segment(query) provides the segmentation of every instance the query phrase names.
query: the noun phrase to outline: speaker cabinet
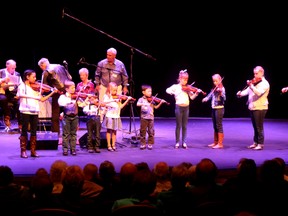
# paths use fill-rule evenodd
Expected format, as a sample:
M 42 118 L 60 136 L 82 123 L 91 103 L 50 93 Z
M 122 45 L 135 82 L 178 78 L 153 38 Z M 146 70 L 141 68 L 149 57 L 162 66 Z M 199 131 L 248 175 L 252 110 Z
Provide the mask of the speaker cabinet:
M 37 132 L 37 139 L 36 150 L 58 150 L 59 136 L 57 132 L 52 132 L 48 131 L 50 132 Z M 28 141 L 26 149 L 30 150 L 30 132 L 28 135 Z
M 106 132 L 100 132 L 100 148 L 107 148 L 107 145 Z M 86 132 L 81 138 L 80 136 L 79 143 L 80 147 L 83 148 L 87 148 L 87 139 L 88 133 Z M 96 142 L 94 138 L 93 140 L 94 144 Z

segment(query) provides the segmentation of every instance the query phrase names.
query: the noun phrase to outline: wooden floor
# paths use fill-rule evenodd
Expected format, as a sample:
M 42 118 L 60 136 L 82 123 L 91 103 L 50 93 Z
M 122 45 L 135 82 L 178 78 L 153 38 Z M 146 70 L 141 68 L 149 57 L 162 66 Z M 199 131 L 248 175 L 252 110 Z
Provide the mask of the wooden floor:
M 106 148 L 102 148 L 100 154 L 95 154 L 88 153 L 86 148 L 81 148 L 81 145 L 77 144 L 77 156 L 62 156 L 62 145 L 59 145 L 53 150 L 48 149 L 38 150 L 39 158 L 32 158 L 24 159 L 20 158 L 19 137 L 18 133 L 8 134 L 2 131 L 0 134 L 1 145 L 0 158 L 0 164 L 11 167 L 15 175 L 33 175 L 38 168 L 42 167 L 49 170 L 50 166 L 55 160 L 60 159 L 67 161 L 69 165 L 77 164 L 82 167 L 88 163 L 94 163 L 99 166 L 104 160 L 109 160 L 113 162 L 118 172 L 123 163 L 129 161 L 134 163 L 147 162 L 151 168 L 159 161 L 166 161 L 171 166 L 185 161 L 195 164 L 202 158 L 210 158 L 215 162 L 219 169 L 234 169 L 240 159 L 244 157 L 254 159 L 259 166 L 264 160 L 276 157 L 282 157 L 287 163 L 288 157 L 288 121 L 281 119 L 266 119 L 265 126 L 265 145 L 264 150 L 259 151 L 247 149 L 247 146 L 253 143 L 253 131 L 250 119 L 242 118 L 223 119 L 225 139 L 223 149 L 211 149 L 206 146 L 212 142 L 213 136 L 212 122 L 210 118 L 190 118 L 188 126 L 188 149 L 175 149 L 175 118 L 155 118 L 155 143 L 152 150 L 140 150 L 138 141 L 139 135 L 139 118 L 133 119 L 124 116 L 122 119 L 123 126 L 123 130 L 117 132 L 117 146 L 118 150 L 115 152 L 108 152 Z M 80 121 L 80 127 L 78 131 L 78 140 L 86 133 L 85 119 Z M 105 141 L 105 130 L 103 127 L 102 132 L 102 141 Z M 40 133 L 51 133 L 48 131 L 41 131 Z M 47 146 L 50 143 L 48 139 Z

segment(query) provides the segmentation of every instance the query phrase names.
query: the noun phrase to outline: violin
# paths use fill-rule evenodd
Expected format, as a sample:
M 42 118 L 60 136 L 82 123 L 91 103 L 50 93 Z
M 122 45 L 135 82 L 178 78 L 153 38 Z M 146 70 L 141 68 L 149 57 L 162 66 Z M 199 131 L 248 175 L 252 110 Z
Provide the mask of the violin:
M 184 85 L 186 86 L 182 86 L 182 90 L 189 93 L 190 92 L 196 93 L 199 89 L 200 91 L 205 97 L 206 93 L 207 92 L 203 92 L 201 89 L 191 86 L 193 85 Z
M 123 100 L 127 100 L 129 96 L 125 95 L 112 95 L 112 98 L 115 99 Z M 136 101 L 136 99 L 132 97 L 130 100 L 132 101 Z
M 86 99 L 87 97 L 91 97 L 96 98 L 97 96 L 93 94 L 89 94 L 80 92 L 76 92 L 71 94 L 71 99 L 77 99 L 81 98 L 82 99 Z
M 256 85 L 262 81 L 262 78 L 254 78 L 251 80 L 247 81 L 247 85 L 252 85 L 250 84 Z
M 46 84 L 41 83 L 37 82 L 33 83 L 30 83 L 30 87 L 35 91 L 40 91 L 41 88 L 42 90 L 42 92 L 50 92 L 54 91 L 55 88 L 52 87 Z M 42 88 L 41 87 L 42 84 Z
M 170 105 L 170 103 L 164 100 L 159 98 L 158 98 L 154 96 L 150 96 L 152 97 L 147 97 L 147 99 L 149 103 L 152 102 L 160 103 L 161 101 L 162 100 L 163 100 L 163 102 L 167 104 L 168 105 Z

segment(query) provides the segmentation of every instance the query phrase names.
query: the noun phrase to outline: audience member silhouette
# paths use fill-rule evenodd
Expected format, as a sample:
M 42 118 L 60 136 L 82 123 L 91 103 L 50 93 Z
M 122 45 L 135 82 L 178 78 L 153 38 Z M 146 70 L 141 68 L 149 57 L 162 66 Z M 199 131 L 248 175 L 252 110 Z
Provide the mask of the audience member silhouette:
M 165 162 L 164 161 L 160 161 L 154 165 L 154 167 L 152 170 L 156 177 L 157 181 L 155 189 L 153 193 L 154 196 L 157 196 L 159 192 L 166 191 L 170 190 L 172 187 L 170 176 L 170 169 L 169 165 Z
M 68 166 L 68 165 L 65 161 L 61 160 L 56 160 L 51 164 L 50 171 L 50 176 L 51 180 L 53 183 L 53 189 L 52 193 L 55 194 L 59 194 L 61 193 L 63 188 L 62 179 L 62 175 L 65 170 Z

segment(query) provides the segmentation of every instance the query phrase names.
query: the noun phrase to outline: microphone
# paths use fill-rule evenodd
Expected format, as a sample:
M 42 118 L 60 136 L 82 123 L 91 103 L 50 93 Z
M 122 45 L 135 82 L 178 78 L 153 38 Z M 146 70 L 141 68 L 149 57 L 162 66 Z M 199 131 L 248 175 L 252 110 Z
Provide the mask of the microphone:
M 83 57 L 81 57 L 77 64 L 78 65 L 83 63 L 84 61 L 85 63 L 85 58 Z
M 64 18 L 65 12 L 63 7 L 62 14 L 62 20 Z

